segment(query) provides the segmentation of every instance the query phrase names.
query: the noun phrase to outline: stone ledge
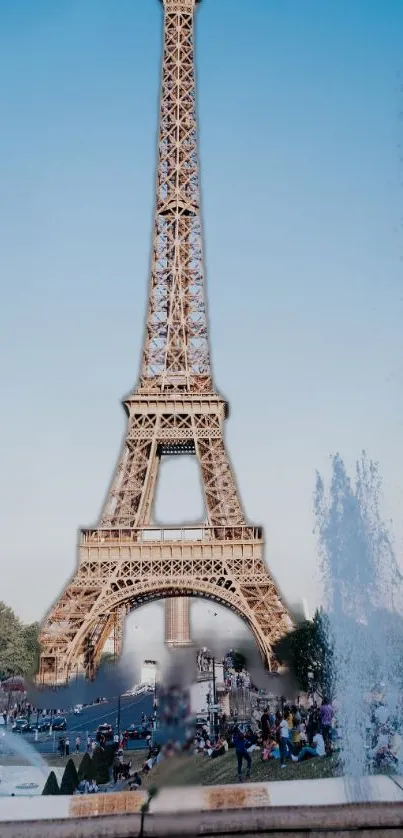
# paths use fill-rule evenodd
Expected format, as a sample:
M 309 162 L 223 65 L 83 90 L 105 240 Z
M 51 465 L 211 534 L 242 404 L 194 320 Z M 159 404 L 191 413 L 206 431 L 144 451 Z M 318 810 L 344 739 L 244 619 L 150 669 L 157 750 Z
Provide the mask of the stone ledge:
M 403 803 L 385 804 L 370 804 L 350 804 L 342 806 L 294 807 L 279 807 L 271 809 L 188 813 L 150 815 L 146 817 L 145 834 L 151 838 L 160 838 L 174 836 L 192 838 L 203 835 L 208 836 L 242 835 L 246 838 L 252 835 L 263 835 L 278 838 L 286 833 L 292 838 L 306 838 L 307 834 L 312 838 L 317 836 L 346 837 L 353 832 L 355 838 L 401 838 L 403 819 Z M 101 838 L 135 838 L 140 829 L 140 818 L 138 814 L 48 820 L 26 822 L 2 823 L 0 829 L 1 838 Z
M 371 830 L 371 838 L 383 835 L 403 835 L 403 778 L 390 779 L 386 775 L 356 780 L 341 778 L 232 785 L 162 789 L 151 802 L 146 831 L 149 836 L 236 834 L 243 835 L 265 833 L 269 830 L 272 836 L 286 830 L 295 835 L 320 834 L 330 830 L 337 836 L 358 829 L 357 836 Z M 40 836 L 60 838 L 78 838 L 93 835 L 115 838 L 134 837 L 140 828 L 140 808 L 146 797 L 145 791 L 78 796 L 43 797 L 39 795 L 30 797 L 0 797 L 0 838 L 35 838 Z M 363 802 L 354 803 L 355 798 Z

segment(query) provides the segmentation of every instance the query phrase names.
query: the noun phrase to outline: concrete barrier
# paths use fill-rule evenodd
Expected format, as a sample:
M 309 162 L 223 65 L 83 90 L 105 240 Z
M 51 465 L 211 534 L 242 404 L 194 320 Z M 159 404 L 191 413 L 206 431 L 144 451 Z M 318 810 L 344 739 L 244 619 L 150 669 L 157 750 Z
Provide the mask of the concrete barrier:
M 202 787 L 162 789 L 152 801 L 145 822 L 145 836 L 254 835 L 269 835 L 273 838 L 284 838 L 284 834 L 314 838 L 326 834 L 328 838 L 355 833 L 355 838 L 403 838 L 403 780 L 381 776 L 365 778 L 358 783 L 346 778 Z M 64 796 L 48 797 L 0 798 L 0 838 L 86 838 L 90 836 L 109 836 L 113 838 L 134 838 L 139 834 L 141 821 L 140 811 L 147 794 L 139 791 L 68 797 Z M 353 794 L 359 794 L 360 803 L 351 803 Z
M 268 809 L 208 812 L 189 812 L 174 814 L 156 814 L 146 816 L 144 834 L 148 838 L 194 838 L 198 836 L 214 836 L 218 838 L 230 835 L 249 837 L 259 835 L 275 838 L 336 838 L 349 838 L 377 838 L 403 838 L 403 804 L 398 803 L 388 804 L 371 804 L 347 804 L 340 806 L 294 807 L 279 807 Z M 61 820 L 8 822 L 0 825 L 1 838 L 102 838 L 136 838 L 140 833 L 141 820 L 139 815 L 128 815 L 76 818 Z

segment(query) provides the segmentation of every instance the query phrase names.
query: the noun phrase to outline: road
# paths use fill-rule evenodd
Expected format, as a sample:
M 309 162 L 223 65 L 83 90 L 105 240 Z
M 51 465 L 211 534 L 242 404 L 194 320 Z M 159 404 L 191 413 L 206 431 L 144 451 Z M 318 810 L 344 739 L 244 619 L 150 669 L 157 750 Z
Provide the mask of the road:
M 84 752 L 87 734 L 94 736 L 99 724 L 108 723 L 112 725 L 115 733 L 117 732 L 118 697 L 107 700 L 107 702 L 83 708 L 81 715 L 67 714 L 67 731 L 70 741 L 70 751 L 74 750 L 76 737 L 81 736 L 81 752 Z M 137 696 L 121 697 L 121 719 L 120 728 L 121 732 L 131 725 L 141 723 L 142 712 L 149 716 L 153 714 L 153 693 Z M 50 735 L 47 733 L 39 734 L 38 742 L 34 742 L 34 733 L 20 734 L 14 734 L 29 742 L 41 753 L 51 753 L 57 751 L 58 737 L 66 733 L 56 731 Z M 145 742 L 130 742 L 130 749 L 145 748 Z

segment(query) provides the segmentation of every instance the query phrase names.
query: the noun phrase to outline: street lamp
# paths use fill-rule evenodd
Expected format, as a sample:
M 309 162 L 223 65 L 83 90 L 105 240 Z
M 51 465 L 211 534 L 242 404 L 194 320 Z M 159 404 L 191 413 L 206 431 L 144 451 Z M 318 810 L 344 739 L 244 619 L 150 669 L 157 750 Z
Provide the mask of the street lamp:
M 157 673 L 155 670 L 154 689 L 153 710 L 153 725 L 155 731 L 157 727 L 157 712 L 158 704 L 157 683 Z
M 212 672 L 213 676 L 213 704 L 214 706 L 213 717 L 214 735 L 216 741 L 217 739 L 218 730 L 217 717 L 217 706 L 216 683 L 215 662 L 215 658 L 213 655 L 212 662 L 213 668 Z
M 118 712 L 117 719 L 117 729 L 119 744 L 120 742 L 120 736 L 121 716 L 121 694 L 119 694 L 118 699 L 118 707 L 117 714 Z
M 216 682 L 215 657 L 210 651 L 205 648 L 203 651 L 208 654 L 207 660 L 212 663 L 212 697 L 209 693 L 207 699 L 208 702 L 209 712 L 212 716 L 212 733 L 216 741 L 217 737 L 218 730 L 217 715 L 217 701 Z
M 307 676 L 308 674 L 309 691 L 309 695 L 312 699 L 313 700 L 314 693 L 313 686 L 314 674 L 312 670 L 309 670 Z

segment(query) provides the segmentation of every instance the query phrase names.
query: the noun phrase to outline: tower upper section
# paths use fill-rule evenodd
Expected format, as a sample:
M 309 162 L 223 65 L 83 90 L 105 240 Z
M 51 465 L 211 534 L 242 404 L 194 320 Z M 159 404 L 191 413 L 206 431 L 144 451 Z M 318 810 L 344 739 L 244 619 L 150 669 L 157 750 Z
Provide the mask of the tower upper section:
M 197 0 L 164 0 L 164 40 L 160 107 L 156 205 L 154 228 L 154 240 L 146 331 L 139 388 L 140 393 L 156 393 L 181 392 L 212 393 L 206 310 L 204 292 L 204 274 L 200 204 L 194 48 L 194 11 Z
M 176 12 L 180 13 L 192 11 L 197 3 L 201 0 L 161 0 L 165 7 L 168 12 Z

